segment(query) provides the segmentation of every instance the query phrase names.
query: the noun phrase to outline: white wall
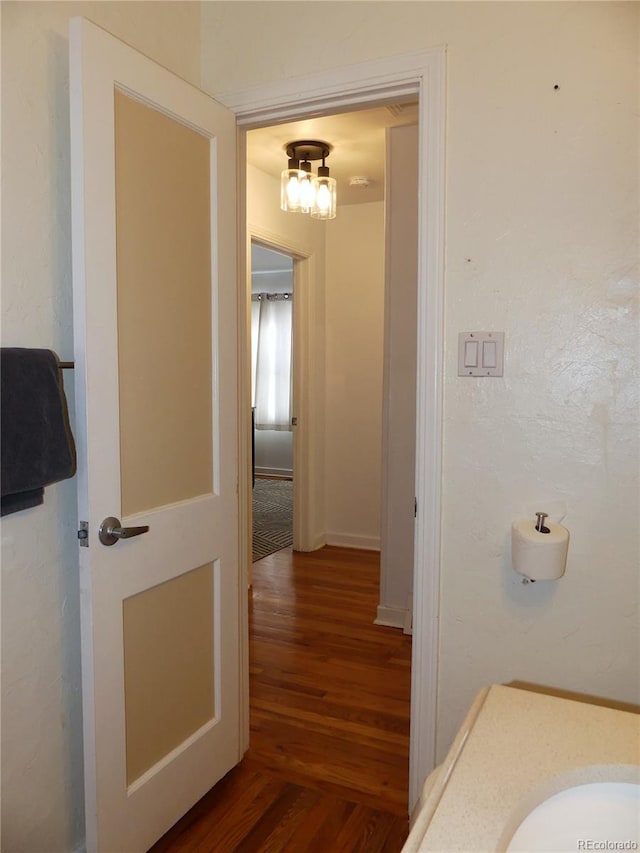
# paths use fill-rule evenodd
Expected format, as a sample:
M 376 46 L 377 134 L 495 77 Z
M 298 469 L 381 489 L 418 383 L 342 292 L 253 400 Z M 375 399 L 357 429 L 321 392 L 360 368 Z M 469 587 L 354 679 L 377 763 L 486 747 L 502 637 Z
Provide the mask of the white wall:
M 199 6 L 189 3 L 36 3 L 3 3 L 2 12 L 2 215 L 2 345 L 51 347 L 64 359 L 73 358 L 71 277 L 68 76 L 68 18 L 83 14 L 194 83 L 199 83 Z M 45 488 L 44 505 L 4 518 L 2 525 L 2 847 L 11 853 L 72 851 L 83 837 L 82 753 L 75 480 Z M 73 422 L 73 377 L 66 373 L 65 382 Z
M 379 549 L 381 500 L 383 342 L 384 320 L 384 207 L 383 202 L 338 206 L 337 218 L 327 222 L 326 279 L 325 287 L 326 339 L 325 455 L 326 535 L 328 544 Z
M 413 580 L 415 513 L 416 387 L 417 343 L 418 177 L 418 126 L 388 128 L 386 136 L 385 215 L 386 249 L 385 274 L 385 317 L 384 340 L 382 508 L 380 584 L 380 601 L 376 622 L 403 627 L 411 625 Z
M 257 475 L 288 477 L 293 476 L 293 463 L 292 432 L 271 430 L 255 430 L 255 469 Z
M 444 441 L 438 751 L 441 756 L 480 685 L 517 678 L 622 700 L 638 701 L 640 672 L 638 615 L 638 334 L 637 305 L 638 215 L 638 3 L 344 2 L 331 5 L 331 30 L 342 38 L 317 39 L 318 21 L 326 16 L 326 3 L 308 2 L 295 4 L 296 35 L 285 55 L 272 47 L 291 23 L 291 4 L 214 2 L 203 5 L 203 82 L 210 91 L 220 92 L 391 55 L 447 44 L 447 152 Z M 563 499 L 572 536 L 566 576 L 558 583 L 522 587 L 509 565 L 509 528 L 526 501 Z M 506 331 L 505 376 L 501 380 L 457 378 L 457 332 L 468 328 Z M 249 45 L 241 63 L 237 61 L 238 44 Z

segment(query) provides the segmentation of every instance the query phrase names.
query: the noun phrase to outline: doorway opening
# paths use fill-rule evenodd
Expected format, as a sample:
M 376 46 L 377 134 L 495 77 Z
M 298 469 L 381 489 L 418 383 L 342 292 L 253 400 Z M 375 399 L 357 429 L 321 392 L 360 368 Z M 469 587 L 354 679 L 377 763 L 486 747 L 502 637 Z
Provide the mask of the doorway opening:
M 256 241 L 297 256 L 296 274 L 301 280 L 294 305 L 295 418 L 297 482 L 294 513 L 294 549 L 312 551 L 326 544 L 384 551 L 390 525 L 386 502 L 398 501 L 397 491 L 387 489 L 388 461 L 381 449 L 391 444 L 389 432 L 394 434 L 396 447 L 410 446 L 408 469 L 403 472 L 406 495 L 399 496 L 405 516 L 404 539 L 413 539 L 414 489 L 417 237 L 417 163 L 418 107 L 415 96 L 396 103 L 253 130 L 247 133 L 247 219 L 253 259 Z M 330 222 L 317 221 L 305 215 L 280 212 L 278 180 L 288 139 L 303 133 L 334 140 L 332 173 L 338 178 L 338 217 Z M 404 626 L 407 622 L 413 552 L 401 555 L 406 567 L 402 593 L 387 581 L 382 586 L 391 600 L 382 602 L 381 624 Z M 397 383 L 403 383 L 403 395 L 413 401 L 406 412 L 389 412 Z M 394 210 L 398 211 L 404 231 L 411 235 L 404 247 L 388 242 L 400 230 Z M 412 350 L 402 366 L 391 355 L 410 337 Z M 408 156 L 401 142 L 403 131 L 410 131 L 413 147 Z M 406 192 L 397 186 L 397 174 L 410 171 Z M 400 253 L 411 258 L 411 266 L 397 262 Z M 388 317 L 405 313 L 390 326 Z
M 293 449 L 294 406 L 293 395 L 293 337 L 294 259 L 289 255 L 251 240 L 251 387 L 252 431 L 252 562 L 293 544 L 293 498 L 294 482 Z
M 438 669 L 438 625 L 440 570 L 442 463 L 442 430 L 445 160 L 445 91 L 446 49 L 436 48 L 419 53 L 395 56 L 322 72 L 295 79 L 282 79 L 224 95 L 223 102 L 234 111 L 239 128 L 245 131 L 291 120 L 326 115 L 339 110 L 363 108 L 373 103 L 390 103 L 408 95 L 419 100 L 418 300 L 417 309 L 418 335 L 416 421 L 416 511 L 414 545 L 413 624 L 410 765 L 410 808 L 417 802 L 424 780 L 435 765 Z M 240 518 L 248 521 L 245 498 L 249 489 L 241 482 Z M 241 157 L 246 155 L 246 132 L 239 137 Z M 247 421 L 243 432 L 249 449 L 250 426 Z M 248 744 L 248 719 L 244 720 L 244 733 Z M 241 211 L 241 221 L 246 221 L 246 209 Z
M 303 497 L 296 508 L 313 534 L 300 550 L 312 551 L 324 545 L 348 547 L 372 561 L 367 601 L 375 600 L 367 642 L 394 642 L 394 633 L 404 654 L 411 645 L 400 633 L 410 619 L 409 601 L 414 552 L 396 557 L 396 564 L 404 558 L 405 589 L 397 595 L 399 607 L 384 606 L 377 591 L 383 589 L 377 553 L 390 544 L 381 539 L 393 526 L 385 519 L 395 500 L 382 500 L 389 492 L 384 461 L 394 440 L 396 447 L 411 446 L 411 463 L 400 489 L 411 540 L 414 520 L 415 368 L 417 265 L 417 167 L 418 105 L 414 99 L 350 113 L 340 113 L 304 123 L 305 134 L 318 138 L 340 138 L 332 153 L 332 173 L 338 173 L 339 201 L 336 221 L 324 222 L 279 211 L 279 174 L 285 142 L 303 132 L 297 125 L 278 125 L 248 133 L 247 216 L 252 268 L 252 364 L 255 359 L 255 292 L 263 289 L 253 274 L 257 246 L 267 235 L 269 249 L 296 246 L 297 265 L 315 265 L 306 287 L 295 289 L 294 341 L 296 384 L 321 417 L 299 416 L 294 436 L 307 439 L 305 463 L 316 475 L 309 490 L 322 508 L 313 519 Z M 295 576 L 308 570 L 306 562 L 293 556 L 290 568 L 282 561 L 251 567 L 258 601 L 252 607 L 252 625 L 265 634 L 267 628 L 259 622 L 264 593 L 262 571 L 272 571 L 268 589 L 272 596 L 277 578 L 290 571 L 285 593 L 294 585 L 302 599 L 306 592 Z M 413 237 L 402 250 L 392 243 L 394 208 L 409 207 L 410 215 L 400 217 Z M 412 403 L 410 417 L 389 416 L 394 399 L 390 389 L 401 380 Z M 402 338 L 413 339 L 412 364 L 399 366 L 393 358 Z M 413 255 L 412 271 L 402 270 L 402 283 L 389 259 L 400 251 Z M 413 172 L 409 194 L 403 195 L 391 181 L 402 170 Z M 377 701 L 382 709 L 395 674 L 388 673 L 384 684 L 380 682 Z M 406 811 L 408 782 L 405 765 L 403 784 L 394 770 L 399 799 L 404 794 Z M 405 306 L 405 326 L 391 325 L 390 318 L 401 304 Z M 396 135 L 407 133 L 415 140 L 410 157 Z M 396 593 L 397 573 L 386 585 L 386 592 Z M 357 181 L 349 180 L 356 168 L 367 173 Z M 307 359 L 297 359 L 297 346 L 303 346 Z M 318 672 L 318 687 L 331 677 Z M 396 719 L 398 737 L 407 722 Z M 321 580 L 317 588 L 319 596 L 328 594 Z M 406 679 L 404 701 L 409 705 L 409 683 Z M 295 395 L 294 418 L 299 414 L 299 401 Z M 261 659 L 253 641 L 253 661 Z M 253 674 L 251 692 L 253 704 L 256 678 Z M 331 558 L 337 562 L 345 557 L 337 552 Z M 351 630 L 365 632 L 355 621 Z M 402 703 L 399 689 L 393 701 Z M 396 163 L 400 144 L 402 164 Z M 264 689 L 258 678 L 256 691 Z

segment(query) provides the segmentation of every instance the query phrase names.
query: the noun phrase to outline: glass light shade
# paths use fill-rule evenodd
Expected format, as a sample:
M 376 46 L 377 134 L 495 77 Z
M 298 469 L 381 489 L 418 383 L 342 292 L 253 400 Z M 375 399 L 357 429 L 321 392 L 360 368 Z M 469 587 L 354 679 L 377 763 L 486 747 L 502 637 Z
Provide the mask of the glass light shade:
M 289 168 L 282 171 L 281 176 L 281 210 L 291 212 L 297 212 L 302 210 L 301 205 L 301 183 L 308 176 L 303 170 L 295 168 Z
M 311 217 L 319 219 L 331 219 L 336 217 L 336 179 L 326 176 L 322 176 L 314 179 L 313 184 L 315 192 L 315 196 L 311 213 Z
M 300 210 L 305 213 L 308 213 L 312 210 L 315 198 L 315 192 L 311 175 L 305 171 L 303 177 L 300 182 Z

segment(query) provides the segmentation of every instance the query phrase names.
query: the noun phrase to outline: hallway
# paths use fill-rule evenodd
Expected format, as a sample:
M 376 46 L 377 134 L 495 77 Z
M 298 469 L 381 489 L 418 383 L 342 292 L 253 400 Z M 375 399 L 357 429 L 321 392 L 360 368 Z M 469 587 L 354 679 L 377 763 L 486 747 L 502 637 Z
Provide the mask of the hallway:
M 373 625 L 378 599 L 379 556 L 375 552 L 326 547 L 315 552 L 293 554 L 289 547 L 254 563 L 250 613 L 251 738 L 249 751 L 238 765 L 151 849 L 155 852 L 220 853 L 270 851 L 348 853 L 352 851 L 398 853 L 408 832 L 407 808 L 411 640 L 397 629 Z

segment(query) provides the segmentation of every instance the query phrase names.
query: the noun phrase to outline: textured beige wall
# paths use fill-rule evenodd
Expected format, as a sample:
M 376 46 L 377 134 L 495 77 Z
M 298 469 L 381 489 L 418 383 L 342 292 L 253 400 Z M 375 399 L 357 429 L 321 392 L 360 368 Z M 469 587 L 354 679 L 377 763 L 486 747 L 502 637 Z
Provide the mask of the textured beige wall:
M 640 687 L 638 611 L 639 518 L 638 399 L 638 56 L 640 3 L 344 2 L 331 4 L 330 29 L 339 38 L 318 39 L 318 21 L 326 19 L 327 4 L 303 1 L 295 6 L 296 35 L 285 55 L 272 46 L 292 18 L 292 3 L 212 3 L 203 6 L 203 85 L 212 92 L 224 92 L 279 79 L 446 44 L 447 48 L 447 152 L 444 437 L 441 616 L 438 745 L 442 756 L 478 687 L 515 678 L 636 702 Z M 566 575 L 560 582 L 523 587 L 509 566 L 509 530 L 527 502 L 564 501 L 571 541 Z M 457 332 L 473 328 L 506 331 L 505 378 L 490 380 L 457 378 Z M 242 62 L 235 61 L 239 43 L 251 45 Z
M 52 347 L 66 360 L 73 356 L 70 219 L 68 68 L 68 19 L 82 14 L 195 84 L 199 82 L 200 4 L 185 2 L 55 2 L 2 4 L 2 337 L 4 346 Z M 83 836 L 82 754 L 75 481 L 71 480 L 46 488 L 44 505 L 3 519 L 2 530 L 2 848 L 13 852 L 54 853 L 76 849 Z M 73 379 L 67 372 L 65 380 L 73 427 Z

